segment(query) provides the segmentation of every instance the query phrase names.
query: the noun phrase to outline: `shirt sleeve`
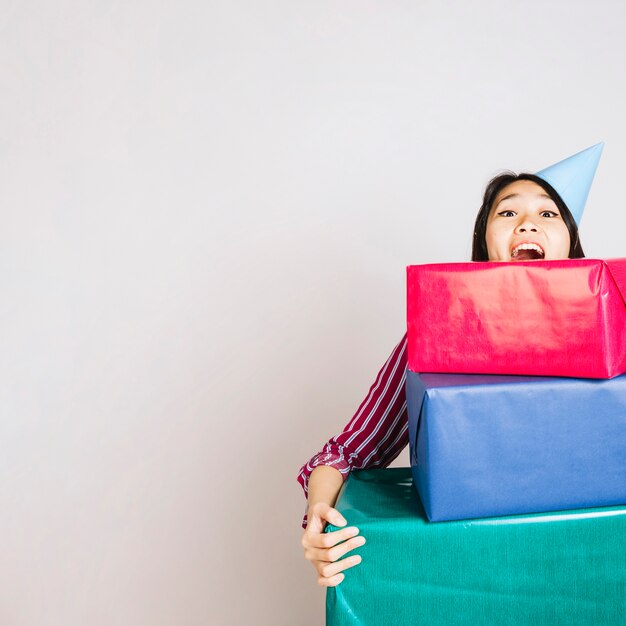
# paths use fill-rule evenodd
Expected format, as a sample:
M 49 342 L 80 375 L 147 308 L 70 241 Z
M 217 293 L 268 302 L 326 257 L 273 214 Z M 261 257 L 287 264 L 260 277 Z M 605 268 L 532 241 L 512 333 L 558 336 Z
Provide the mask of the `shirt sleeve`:
M 315 455 L 300 469 L 298 480 L 308 498 L 308 484 L 311 473 L 316 466 L 325 465 L 335 467 L 345 480 L 352 469 L 361 469 L 388 466 L 408 443 L 408 426 L 405 389 L 407 358 L 407 338 L 406 333 L 393 351 L 379 372 L 367 395 L 352 418 L 340 434 L 329 440 L 320 452 Z M 302 526 L 306 527 L 306 514 Z

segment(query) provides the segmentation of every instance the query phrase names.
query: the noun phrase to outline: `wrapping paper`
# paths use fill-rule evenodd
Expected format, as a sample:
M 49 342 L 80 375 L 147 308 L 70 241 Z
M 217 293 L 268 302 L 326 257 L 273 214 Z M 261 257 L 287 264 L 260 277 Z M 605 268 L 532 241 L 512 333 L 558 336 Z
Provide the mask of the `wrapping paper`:
M 346 577 L 340 585 L 327 591 L 327 626 L 456 626 L 601 625 L 626 625 L 626 508 L 619 507 L 437 524 L 428 523 L 411 483 L 411 474 L 408 468 L 354 471 L 347 481 L 336 505 L 349 523 L 359 528 L 368 543 L 355 551 L 363 556 L 362 563 L 346 571 Z
M 559 510 L 572 508 L 626 504 L 626 375 L 607 380 L 480 375 L 418 374 L 408 371 L 406 384 L 411 464 L 416 486 L 429 519 L 436 521 Z
M 623 296 L 626 291 L 626 259 L 607 260 L 574 259 L 561 261 L 501 262 L 420 265 L 407 267 L 408 368 L 417 372 L 474 373 L 610 378 L 626 372 L 626 309 Z

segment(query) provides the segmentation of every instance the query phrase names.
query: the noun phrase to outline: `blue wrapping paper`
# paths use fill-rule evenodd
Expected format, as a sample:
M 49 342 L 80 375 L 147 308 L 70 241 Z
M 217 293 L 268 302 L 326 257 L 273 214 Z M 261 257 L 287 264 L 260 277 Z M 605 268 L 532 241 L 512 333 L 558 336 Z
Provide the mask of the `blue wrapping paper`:
M 421 374 L 408 371 L 406 387 L 409 419 L 410 454 L 414 480 L 429 521 L 442 521 L 626 504 L 626 375 L 607 380 L 489 375 Z

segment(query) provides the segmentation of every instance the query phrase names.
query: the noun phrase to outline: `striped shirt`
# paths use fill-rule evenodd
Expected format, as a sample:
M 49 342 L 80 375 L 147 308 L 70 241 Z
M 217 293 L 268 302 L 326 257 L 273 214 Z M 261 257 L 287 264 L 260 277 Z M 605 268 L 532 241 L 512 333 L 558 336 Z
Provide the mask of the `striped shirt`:
M 388 466 L 408 443 L 408 426 L 405 387 L 407 360 L 407 338 L 406 333 L 393 351 L 379 372 L 367 395 L 352 418 L 340 434 L 329 440 L 320 452 L 315 455 L 302 467 L 298 476 L 298 480 L 308 498 L 308 484 L 311 473 L 315 467 L 322 465 L 335 467 L 345 480 L 352 469 L 362 469 Z M 305 514 L 302 526 L 306 527 L 307 522 Z

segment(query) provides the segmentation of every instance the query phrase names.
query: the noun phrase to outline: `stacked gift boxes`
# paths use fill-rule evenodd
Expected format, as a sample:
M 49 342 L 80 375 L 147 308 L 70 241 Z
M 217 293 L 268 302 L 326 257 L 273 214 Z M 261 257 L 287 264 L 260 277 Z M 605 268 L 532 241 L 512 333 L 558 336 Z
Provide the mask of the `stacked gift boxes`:
M 407 391 L 411 468 L 353 472 L 335 506 L 368 540 L 359 550 L 363 563 L 350 570 L 343 583 L 327 592 L 327 626 L 371 626 L 549 624 L 626 624 L 626 402 L 626 260 L 580 260 L 422 265 L 408 267 L 408 352 Z
M 407 393 L 411 462 L 415 483 L 430 521 L 439 521 L 626 504 L 626 375 L 626 309 L 623 296 L 626 292 L 626 259 L 608 260 L 579 259 L 562 261 L 444 264 L 408 267 L 408 356 Z

